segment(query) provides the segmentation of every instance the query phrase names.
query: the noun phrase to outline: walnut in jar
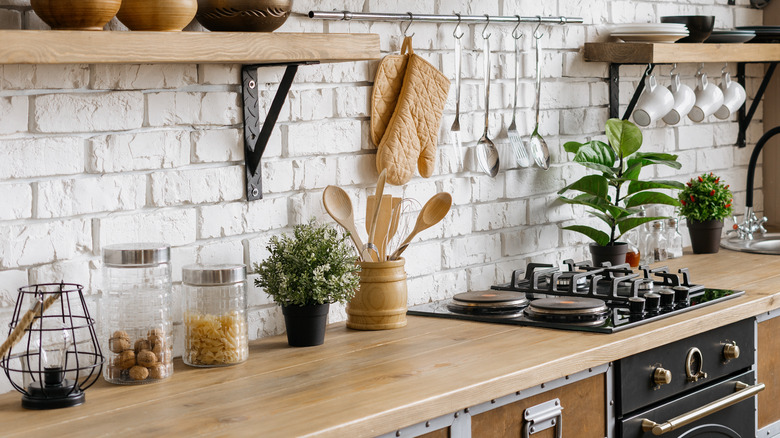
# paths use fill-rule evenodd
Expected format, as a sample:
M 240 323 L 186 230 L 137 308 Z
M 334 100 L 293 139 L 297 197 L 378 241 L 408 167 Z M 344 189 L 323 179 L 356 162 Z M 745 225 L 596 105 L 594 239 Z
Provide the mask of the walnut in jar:
M 150 367 L 154 366 L 157 362 L 157 358 L 155 354 L 148 350 L 142 350 L 137 354 L 136 359 L 138 365 L 145 367 Z
M 161 364 L 156 365 L 149 368 L 149 377 L 152 379 L 161 379 L 167 377 L 168 374 L 165 365 Z
M 151 346 L 149 341 L 145 339 L 137 339 L 134 346 L 134 351 L 135 351 L 137 355 L 140 351 L 145 350 L 151 350 Z
M 113 337 L 109 339 L 109 348 L 112 352 L 116 353 L 120 353 L 131 348 L 130 340 L 124 338 L 118 337 Z
M 133 366 L 129 372 L 130 377 L 135 380 L 145 380 L 149 375 L 149 371 L 147 368 L 140 366 Z
M 132 367 L 136 364 L 136 360 L 135 353 L 131 350 L 125 350 L 119 354 L 115 361 L 115 365 L 122 369 L 127 369 Z

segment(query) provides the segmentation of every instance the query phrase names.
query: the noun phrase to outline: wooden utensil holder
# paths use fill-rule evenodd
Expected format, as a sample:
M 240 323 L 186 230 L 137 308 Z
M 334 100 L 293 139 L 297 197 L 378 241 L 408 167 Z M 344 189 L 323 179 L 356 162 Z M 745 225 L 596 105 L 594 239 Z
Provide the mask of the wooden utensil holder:
M 407 278 L 405 270 L 405 259 L 402 258 L 398 260 L 382 262 L 358 262 L 361 267 L 359 288 L 354 297 L 347 305 L 347 327 L 359 330 L 380 330 L 400 328 L 406 326 L 407 296 Z

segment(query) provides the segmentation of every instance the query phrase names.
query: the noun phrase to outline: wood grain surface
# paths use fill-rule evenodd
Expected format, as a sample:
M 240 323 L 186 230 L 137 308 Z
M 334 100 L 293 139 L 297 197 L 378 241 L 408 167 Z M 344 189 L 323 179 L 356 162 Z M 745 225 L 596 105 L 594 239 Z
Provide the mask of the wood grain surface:
M 620 63 L 672 63 L 695 62 L 751 62 L 780 61 L 780 44 L 676 44 L 660 43 L 656 44 L 644 43 L 624 43 L 611 42 L 607 43 L 586 43 L 584 47 L 585 61 Z
M 757 357 L 757 380 L 766 385 L 766 389 L 758 394 L 758 427 L 762 428 L 780 420 L 780 316 L 758 324 Z
M 323 346 L 304 348 L 290 348 L 283 335 L 252 342 L 248 362 L 233 367 L 205 369 L 190 368 L 177 361 L 174 375 L 163 383 L 137 386 L 117 386 L 101 382 L 86 391 L 86 403 L 79 407 L 42 412 L 22 410 L 18 392 L 0 396 L 0 423 L 5 437 L 48 436 L 69 437 L 142 435 L 167 436 L 243 436 L 286 437 L 292 436 L 347 437 L 373 436 L 479 404 L 515 391 L 528 388 L 780 307 L 780 257 L 737 253 L 724 250 L 712 255 L 690 255 L 669 262 L 670 269 L 688 265 L 695 283 L 748 290 L 744 296 L 614 334 L 596 334 L 410 316 L 406 328 L 382 331 L 353 331 L 341 323 L 330 326 Z
M 264 33 L 214 32 L 133 32 L 107 31 L 101 32 L 71 31 L 0 30 L 0 64 L 79 64 L 176 63 L 221 63 L 264 64 L 303 61 L 335 62 L 379 59 L 379 36 L 375 34 Z

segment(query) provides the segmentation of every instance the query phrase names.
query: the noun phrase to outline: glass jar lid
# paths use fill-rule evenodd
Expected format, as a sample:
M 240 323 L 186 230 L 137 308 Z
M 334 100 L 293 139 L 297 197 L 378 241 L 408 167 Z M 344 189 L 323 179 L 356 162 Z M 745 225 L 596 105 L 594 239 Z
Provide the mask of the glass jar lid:
M 103 261 L 106 266 L 152 266 L 170 262 L 170 246 L 163 243 L 148 243 L 134 243 L 118 244 L 106 246 L 103 250 Z
M 189 285 L 201 286 L 224 285 L 246 281 L 246 266 L 243 264 L 214 264 L 210 265 L 193 264 L 182 267 L 182 282 Z

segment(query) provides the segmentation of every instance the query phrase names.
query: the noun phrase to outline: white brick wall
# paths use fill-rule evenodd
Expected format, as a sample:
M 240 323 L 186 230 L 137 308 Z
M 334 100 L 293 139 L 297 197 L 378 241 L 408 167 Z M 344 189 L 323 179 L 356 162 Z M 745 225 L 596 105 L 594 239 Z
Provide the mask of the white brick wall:
M 0 65 L 0 282 L 0 323 L 8 319 L 17 288 L 29 283 L 63 280 L 84 283 L 90 294 L 99 295 L 101 248 L 107 244 L 159 240 L 173 245 L 174 281 L 180 281 L 181 265 L 197 262 L 256 262 L 265 258 L 268 239 L 313 216 L 329 221 L 321 205 L 322 189 L 329 184 L 341 185 L 352 196 L 361 229 L 367 197 L 376 179 L 375 148 L 369 141 L 369 101 L 377 61 L 301 66 L 262 161 L 264 200 L 245 203 L 240 65 Z M 294 5 L 297 12 L 319 9 L 513 15 L 561 14 L 584 17 L 585 25 L 545 26 L 541 129 L 553 153 L 550 171 L 512 166 L 506 128 L 511 118 L 513 60 L 512 26 L 491 26 L 492 68 L 490 131 L 503 156 L 502 172 L 493 180 L 478 171 L 473 153 L 483 129 L 482 25 L 466 27 L 461 124 L 467 152 L 464 169 L 458 169 L 447 132 L 454 116 L 454 92 L 449 95 L 440 132 L 437 171 L 430 179 L 415 178 L 405 187 L 386 187 L 391 194 L 415 198 L 422 203 L 439 190 L 453 193 L 454 207 L 443 223 L 424 232 L 406 253 L 410 304 L 448 297 L 457 292 L 507 281 L 512 269 L 529 261 L 557 262 L 566 257 L 585 259 L 587 243 L 581 235 L 559 230 L 562 225 L 590 222 L 582 209 L 555 202 L 557 189 L 585 174 L 563 151 L 562 143 L 600 136 L 608 113 L 607 64 L 584 62 L 581 50 L 584 41 L 606 40 L 605 23 L 656 20 L 657 16 L 677 14 L 715 14 L 717 28 L 761 24 L 761 11 L 750 9 L 746 0 L 729 7 L 724 0 L 668 1 L 646 0 L 504 0 L 493 2 L 470 0 L 403 1 L 377 0 L 301 0 Z M 672 128 L 660 123 L 644 130 L 646 149 L 680 154 L 681 171 L 660 167 L 651 176 L 684 180 L 704 171 L 717 171 L 732 185 L 738 210 L 745 198 L 745 171 L 751 150 L 733 148 L 738 126 L 733 119 L 696 124 L 687 120 Z M 280 31 L 380 33 L 384 53 L 399 50 L 404 23 L 320 22 L 293 17 Z M 413 23 L 415 51 L 454 78 L 452 24 Z M 533 25 L 523 26 L 518 126 L 524 136 L 533 130 L 534 78 Z M 259 337 L 281 333 L 285 329 L 280 311 L 262 291 L 251 287 L 250 336 Z M 30 9 L 29 0 L 0 0 L 0 28 L 47 28 Z M 260 115 L 267 111 L 284 68 L 259 69 Z M 624 109 L 643 70 L 640 66 L 622 68 L 621 102 Z M 763 69 L 749 66 L 748 96 L 755 94 Z M 753 144 L 763 132 L 760 107 L 747 138 Z M 691 85 L 698 65 L 680 64 L 683 81 Z M 705 72 L 718 83 L 722 65 L 705 64 Z M 656 69 L 661 85 L 668 85 L 668 65 Z M 344 318 L 343 306 L 331 311 L 331 321 Z M 755 202 L 761 211 L 762 197 L 758 191 Z M 760 168 L 755 185 L 761 186 Z

